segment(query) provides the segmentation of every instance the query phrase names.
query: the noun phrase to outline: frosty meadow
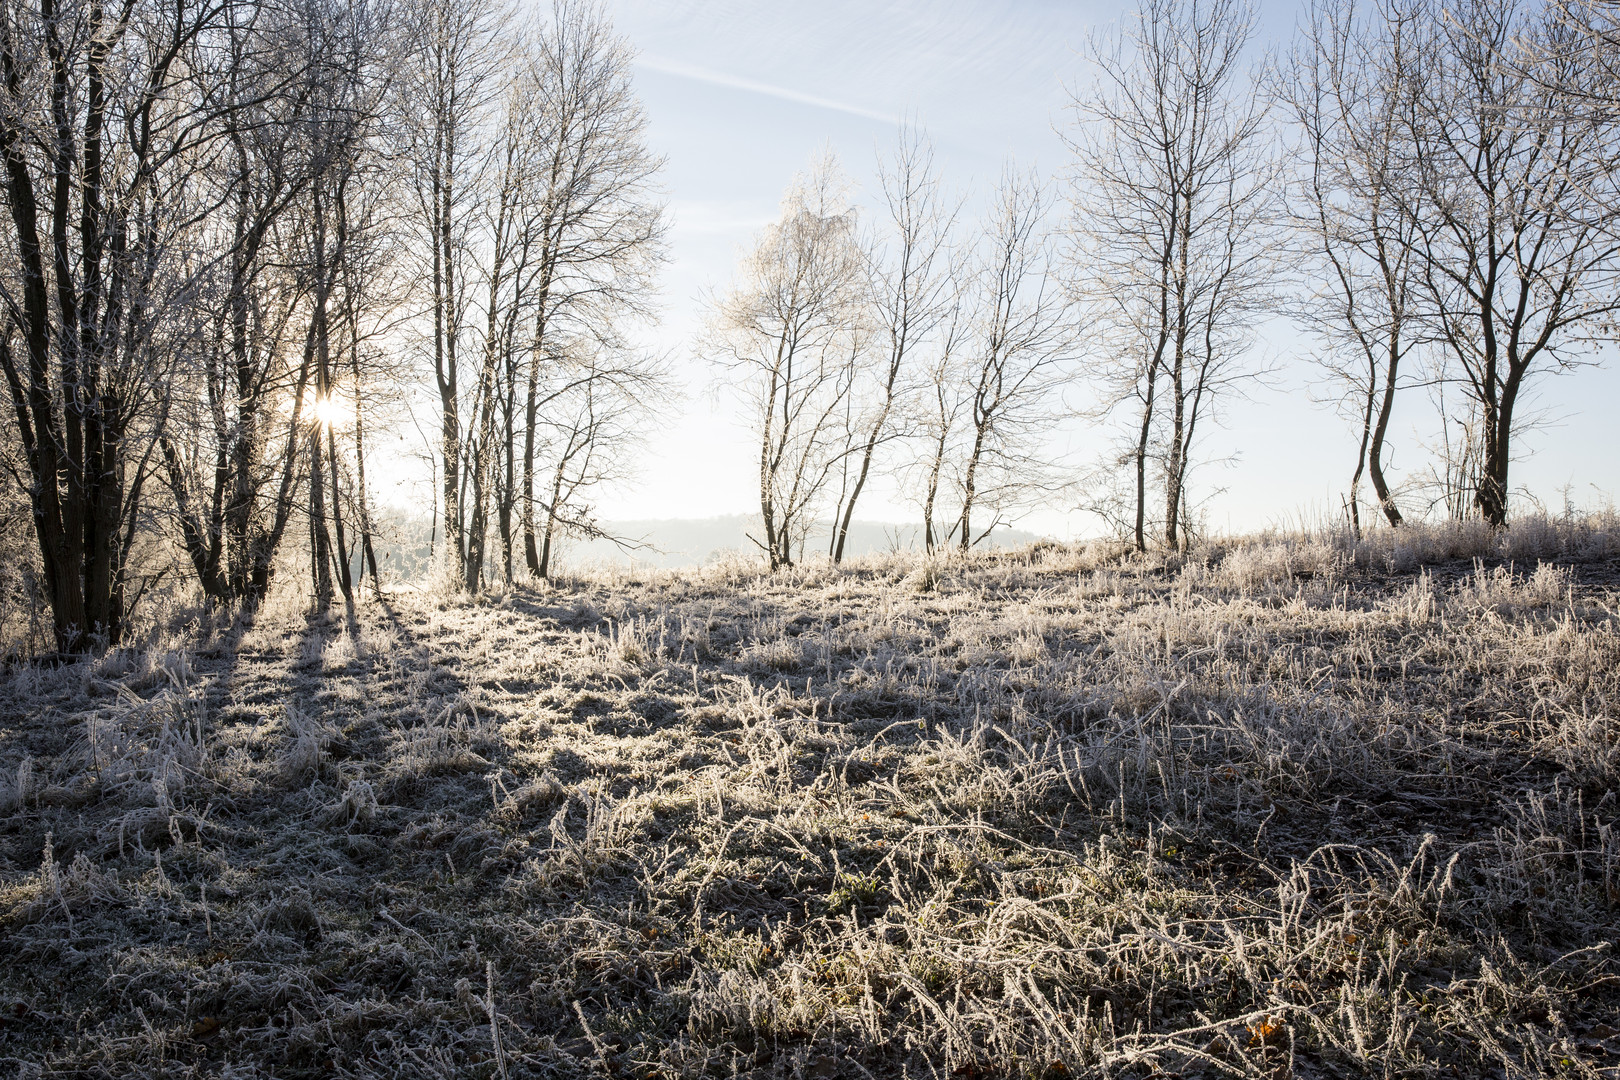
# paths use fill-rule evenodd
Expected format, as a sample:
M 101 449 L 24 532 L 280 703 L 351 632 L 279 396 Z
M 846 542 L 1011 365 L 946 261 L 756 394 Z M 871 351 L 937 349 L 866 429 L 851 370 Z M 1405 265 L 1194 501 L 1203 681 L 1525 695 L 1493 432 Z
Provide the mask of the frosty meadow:
M 1607 361 L 1620 311 L 1620 8 L 1593 0 L 1311 0 L 1285 37 L 1246 0 L 1151 0 L 1084 24 L 1047 131 L 1063 156 L 964 176 L 962 124 L 889 123 L 850 86 L 796 86 L 815 44 L 781 58 L 780 85 L 672 55 L 637 61 L 638 0 L 0 0 L 0 599 L 0 1075 L 69 1078 L 1190 1078 L 1620 1078 L 1620 522 L 1601 494 L 1614 475 Z M 1025 84 L 1050 51 L 1023 47 L 1062 5 L 930 0 L 836 28 L 845 65 L 928 59 L 962 85 Z M 783 127 L 693 173 L 714 132 L 660 123 L 642 89 L 661 80 L 799 110 L 799 123 L 882 125 L 875 165 L 819 151 L 796 178 L 771 157 Z M 680 22 L 726 42 L 807 9 L 669 1 Z M 1296 526 L 1218 530 L 1239 473 Z M 716 237 L 750 236 L 699 282 L 705 206 Z M 1317 469 L 1331 508 L 1291 510 L 1288 479 Z M 754 221 L 738 192 L 765 174 L 776 209 Z M 657 551 L 652 524 L 708 550 Z M 957 39 L 990 19 L 978 57 Z
M 1616 831 L 1619 532 L 1611 521 L 1508 532 L 1434 528 L 1368 542 L 1259 541 L 1146 561 L 1113 547 L 859 560 L 769 573 L 758 565 L 556 580 L 479 598 L 403 592 L 362 604 L 353 622 L 308 620 L 300 602 L 263 611 L 253 626 L 181 619 L 142 646 L 78 665 L 12 672 L 5 682 L 0 1052 L 30 1076 L 1612 1076 L 1620 1001 L 1620 837 Z

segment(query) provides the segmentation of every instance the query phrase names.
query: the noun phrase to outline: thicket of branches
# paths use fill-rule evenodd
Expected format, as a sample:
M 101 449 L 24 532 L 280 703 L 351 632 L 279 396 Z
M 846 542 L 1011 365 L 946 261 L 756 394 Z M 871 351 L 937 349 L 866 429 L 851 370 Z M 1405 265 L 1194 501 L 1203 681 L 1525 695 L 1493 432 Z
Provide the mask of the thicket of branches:
M 920 509 L 924 545 L 969 547 L 1031 507 L 1082 505 L 1143 549 L 1184 547 L 1195 524 L 1194 473 L 1210 459 L 1208 436 L 1228 402 L 1263 381 L 1270 368 L 1255 346 L 1266 323 L 1287 318 L 1310 333 L 1317 390 L 1352 420 L 1356 456 L 1347 464 L 1346 523 L 1360 536 L 1368 481 L 1374 508 L 1393 527 L 1415 512 L 1507 522 L 1511 463 L 1523 454 L 1528 402 L 1545 373 L 1589 363 L 1611 335 L 1616 302 L 1616 20 L 1612 6 L 1471 0 L 1317 0 L 1286 56 L 1268 53 L 1256 39 L 1256 9 L 1244 0 L 1146 0 L 1135 13 L 1087 41 L 1090 80 L 1072 90 L 1067 214 L 1055 212 L 1049 185 L 1010 166 L 973 223 L 941 186 L 924 135 L 908 129 L 880 173 L 882 197 L 864 228 L 847 205 L 811 207 L 799 193 L 827 189 L 830 163 L 819 162 L 744 263 L 734 290 L 716 303 L 703 353 L 731 373 L 761 438 L 761 509 L 772 565 L 790 564 L 794 550 L 772 538 L 774 519 L 785 513 L 803 534 L 830 517 L 829 556 L 840 559 L 855 500 L 885 470 Z M 1432 465 L 1392 477 L 1393 416 L 1417 388 L 1439 407 L 1440 440 Z M 794 283 L 776 322 L 740 337 L 739 311 L 773 278 Z M 1088 471 L 1059 453 L 1063 424 L 1103 431 L 1115 450 Z M 805 352 L 797 320 L 814 316 L 839 343 L 835 365 Z M 840 244 L 785 249 L 779 240 L 811 221 L 835 228 Z
M 0 2 L 0 152 L 6 213 L 0 233 L 0 363 L 12 404 L 0 450 L 33 540 L 25 563 L 63 653 L 117 645 L 142 597 L 164 581 L 190 581 L 215 604 L 252 610 L 277 576 L 305 570 L 318 612 L 380 586 L 380 509 L 366 479 L 374 446 L 412 411 L 433 464 L 430 542 L 448 586 L 469 591 L 551 571 L 559 536 L 607 536 L 592 510 L 596 491 L 632 471 L 639 440 L 673 389 L 672 370 L 634 343 L 650 319 L 667 224 L 627 43 L 591 3 L 564 0 L 538 12 L 494 0 L 44 0 Z M 1435 509 L 1504 524 L 1535 386 L 1548 371 L 1585 364 L 1613 333 L 1620 196 L 1614 185 L 1619 28 L 1611 5 L 1565 1 L 1316 0 L 1286 55 L 1265 53 L 1247 0 L 1150 0 L 1087 45 L 1090 80 L 1075 86 L 1063 184 L 1008 166 L 989 197 L 971 204 L 947 191 L 924 133 L 907 128 L 881 169 L 875 213 L 862 217 L 834 163 L 817 162 L 712 307 L 698 353 L 726 373 L 755 426 L 762 549 L 773 568 L 794 564 L 828 521 L 827 555 L 841 560 L 857 509 L 881 477 L 916 503 L 927 548 L 970 548 L 1032 506 L 1082 504 L 1143 547 L 1185 545 L 1195 521 L 1194 479 L 1223 404 L 1265 374 L 1254 347 L 1267 320 L 1290 317 L 1313 333 L 1323 389 L 1355 425 L 1345 509 L 1359 534 L 1365 493 L 1391 526 Z M 1395 417 L 1416 387 L 1445 402 L 1443 455 L 1427 473 L 1390 474 Z M 1053 451 L 1076 417 L 1114 436 L 1117 454 L 1089 473 Z
M 646 315 L 665 228 L 643 113 L 630 85 L 630 50 L 595 7 L 564 0 L 535 15 L 481 0 L 425 3 L 45 0 L 0 11 L 0 139 L 7 205 L 0 356 L 13 404 L 5 458 L 30 507 L 58 651 L 116 645 L 143 593 L 168 573 L 190 574 L 210 601 L 252 609 L 277 573 L 304 561 L 318 611 L 379 581 L 376 520 L 365 474 L 370 443 L 397 423 L 419 375 L 429 373 L 440 415 L 434 540 L 455 583 L 471 590 L 521 571 L 545 573 L 548 547 L 559 531 L 594 533 L 591 491 L 621 467 L 624 448 L 667 389 L 663 363 L 631 347 L 630 324 Z

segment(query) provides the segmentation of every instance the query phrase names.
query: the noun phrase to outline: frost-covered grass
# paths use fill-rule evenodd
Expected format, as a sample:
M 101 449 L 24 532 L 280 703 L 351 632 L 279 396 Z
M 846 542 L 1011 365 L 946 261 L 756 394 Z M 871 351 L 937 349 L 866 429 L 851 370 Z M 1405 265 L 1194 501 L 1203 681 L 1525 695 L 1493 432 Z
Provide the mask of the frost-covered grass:
M 245 631 L 211 625 L 79 668 L 16 670 L 0 683 L 0 1058 L 29 1076 L 506 1077 L 1616 1076 L 1620 1041 L 1620 799 L 1620 623 L 1608 547 L 1562 548 L 1556 565 L 1492 546 L 1458 551 L 1416 534 L 1349 544 L 1330 537 L 1234 542 L 1170 563 L 1054 546 L 964 560 L 883 559 L 769 575 L 735 563 L 699 572 L 583 577 L 474 602 L 402 592 L 346 625 L 273 610 Z M 1416 570 L 1428 542 L 1439 556 L 1481 556 Z

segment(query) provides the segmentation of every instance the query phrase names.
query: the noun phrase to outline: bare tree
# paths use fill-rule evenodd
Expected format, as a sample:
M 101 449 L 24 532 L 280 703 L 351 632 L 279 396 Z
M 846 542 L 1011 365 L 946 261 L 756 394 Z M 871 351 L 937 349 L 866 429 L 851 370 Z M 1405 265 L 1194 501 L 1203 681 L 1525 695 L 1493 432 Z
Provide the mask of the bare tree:
M 221 132 L 224 149 L 202 176 L 222 205 L 221 223 L 204 219 L 188 238 L 207 266 L 196 296 L 214 317 L 184 356 L 192 368 L 170 386 L 170 429 L 160 438 L 165 473 L 182 542 L 204 594 L 216 602 L 255 607 L 268 589 L 277 551 L 294 510 L 294 489 L 305 465 L 295 431 L 279 439 L 279 407 L 293 396 L 299 369 L 289 363 L 296 310 L 305 291 L 291 268 L 305 261 L 290 249 L 297 208 L 319 171 L 310 113 L 317 80 L 309 65 L 309 56 L 322 54 L 317 24 L 294 13 L 254 13 L 231 7 L 225 12 Z
M 1020 174 L 1009 165 L 1002 178 L 983 226 L 975 278 L 969 286 L 970 321 L 964 384 L 967 391 L 965 445 L 959 468 L 959 510 L 955 535 L 962 552 L 981 541 L 1033 496 L 1051 489 L 1049 450 L 1045 443 L 1060 417 L 1054 396 L 1076 354 L 1082 328 L 1065 289 L 1056 278 L 1054 238 L 1048 222 L 1049 198 L 1043 184 L 1031 174 Z M 982 515 L 975 533 L 974 514 Z
M 577 388 L 577 367 L 563 358 L 576 355 L 630 355 L 625 339 L 629 323 L 648 315 L 653 273 L 662 260 L 663 214 L 651 184 L 661 162 L 645 146 L 643 112 L 630 84 L 631 53 L 594 3 L 557 0 L 546 22 L 511 42 L 513 63 L 499 101 L 498 124 L 469 134 L 484 141 L 465 150 L 485 163 L 482 180 L 459 218 L 467 258 L 459 273 L 466 294 L 462 354 L 473 361 L 471 394 L 458 408 L 464 425 L 461 441 L 460 513 L 465 517 L 459 585 L 472 592 L 482 587 L 492 526 L 499 544 L 502 576 L 512 580 L 516 528 L 522 526 L 529 571 L 543 574 L 546 561 L 536 546 L 537 458 L 553 420 L 545 411 Z M 443 382 L 440 396 L 454 396 Z
M 809 533 L 824 487 L 848 446 L 839 428 L 868 340 L 864 258 L 856 236 L 855 214 L 844 199 L 844 182 L 831 158 L 821 158 L 808 176 L 796 179 L 786 196 L 780 221 L 767 228 L 742 266 L 733 290 L 715 302 L 701 350 L 728 373 L 752 416 L 759 447 L 758 481 L 764 540 L 756 540 L 774 569 L 792 565 L 794 548 Z
M 1274 170 L 1257 72 L 1246 66 L 1255 13 L 1243 0 L 1147 0 L 1119 34 L 1095 36 L 1088 51 L 1099 76 L 1096 85 L 1072 98 L 1078 124 L 1069 139 L 1076 158 L 1074 199 L 1080 286 L 1103 322 L 1096 340 L 1106 349 L 1105 382 L 1112 385 L 1109 409 L 1133 402 L 1134 538 L 1139 551 L 1146 548 L 1148 465 L 1156 459 L 1163 481 L 1163 540 L 1178 547 L 1196 436 L 1217 397 L 1251 373 L 1243 367 L 1256 320 L 1268 300 L 1268 205 Z
M 1588 358 L 1593 339 L 1612 320 L 1620 301 L 1615 285 L 1617 201 L 1609 160 L 1615 130 L 1612 110 L 1574 107 L 1570 88 L 1605 84 L 1597 53 L 1574 40 L 1576 31 L 1555 11 L 1532 5 L 1464 0 L 1444 13 L 1426 5 L 1428 34 L 1414 73 L 1411 178 L 1407 202 L 1430 334 L 1440 342 L 1478 412 L 1481 461 L 1475 503 L 1482 517 L 1495 527 L 1505 524 L 1519 408 L 1528 382 L 1546 368 L 1570 368 Z
M 352 187 L 371 171 L 363 167 L 387 82 L 374 73 L 372 58 L 382 51 L 382 27 L 365 16 L 365 9 L 340 5 L 305 7 L 312 25 L 310 67 L 313 85 L 310 116 L 313 175 L 303 213 L 302 241 L 309 253 L 300 262 L 300 280 L 307 294 L 307 321 L 301 369 L 311 373 L 310 425 L 307 437 L 310 553 L 316 611 L 328 610 L 335 585 L 352 615 L 355 597 L 342 476 L 345 456 L 340 450 L 336 431 L 347 423 L 349 412 L 341 403 L 342 361 L 357 331 L 353 322 L 346 325 L 338 298 L 353 275 L 353 249 L 357 231 L 348 214 Z M 358 402 L 364 391 L 357 380 L 348 390 Z
M 59 650 L 117 643 L 141 583 L 131 590 L 129 557 L 140 527 L 144 491 L 167 418 L 167 368 L 197 326 L 194 320 L 166 321 L 167 312 L 190 302 L 197 269 L 183 260 L 178 241 L 207 210 L 192 182 L 220 128 L 215 123 L 224 5 L 177 6 L 44 0 L 37 8 L 7 3 L 0 21 L 0 138 L 8 227 L 2 243 L 8 268 L 0 277 L 7 322 L 0 334 L 0 359 L 27 468 L 26 479 Z
M 353 467 L 350 494 L 359 531 L 357 572 L 369 574 L 374 595 L 381 597 L 381 580 L 375 545 L 377 533 L 367 473 L 368 437 L 373 427 L 394 419 L 404 396 L 401 386 L 408 383 L 411 368 L 394 347 L 402 308 L 411 291 L 400 257 L 400 229 L 388 187 L 397 173 L 385 156 L 374 152 L 355 155 L 334 208 L 339 249 L 345 254 L 339 270 L 342 363 L 352 410 L 349 420 Z M 345 564 L 354 559 L 354 552 L 340 552 Z M 372 141 L 380 151 L 381 138 Z
M 524 80 L 514 80 L 508 87 L 492 185 L 493 206 L 481 205 L 485 257 L 479 266 L 485 285 L 483 336 L 466 453 L 471 489 L 463 587 L 475 593 L 482 583 L 492 490 L 500 477 L 494 473 L 500 443 L 510 447 L 514 436 L 511 383 L 517 364 L 519 322 L 528 314 L 528 293 L 534 277 L 528 265 L 536 246 L 535 212 L 526 194 L 538 180 L 536 155 L 545 151 L 533 110 L 535 103 Z M 508 555 L 503 564 L 510 579 L 510 527 L 502 530 Z
M 511 14 L 496 0 L 431 0 L 417 9 L 411 63 L 398 83 L 397 114 L 411 121 L 402 126 L 404 152 L 411 162 L 422 260 L 430 292 L 432 369 L 440 408 L 441 495 L 444 524 L 444 549 L 453 581 L 464 581 L 466 573 L 466 510 L 462 493 L 466 482 L 460 354 L 467 329 L 472 253 L 470 205 L 478 194 L 488 147 L 483 135 L 489 106 L 506 69 L 501 27 Z
M 527 342 L 521 475 L 509 468 L 507 492 L 517 500 L 528 570 L 542 574 L 535 510 L 537 437 L 542 429 L 547 359 L 577 351 L 571 340 L 596 341 L 609 350 L 622 350 L 623 323 L 648 316 L 654 277 L 664 258 L 665 216 L 654 183 L 663 161 L 647 147 L 645 114 L 631 84 L 632 52 L 597 5 L 579 0 L 557 0 L 520 77 L 527 85 L 545 151 L 532 183 L 537 208 L 532 256 L 532 340 Z
M 634 454 L 641 447 L 651 419 L 661 414 L 671 396 L 668 366 L 656 356 L 635 352 L 614 355 L 600 350 L 579 358 L 561 358 L 552 367 L 558 382 L 544 397 L 545 428 L 541 442 L 544 460 L 550 461 L 549 482 L 538 502 L 543 508 L 539 577 L 550 574 L 556 541 L 563 536 L 610 540 L 622 548 L 636 546 L 634 541 L 613 535 L 598 522 L 587 499 L 593 492 L 626 480 L 634 469 Z
M 373 364 L 361 361 L 362 325 L 379 293 L 378 231 L 382 168 L 378 133 L 396 43 L 383 7 L 317 1 L 249 19 L 235 7 L 227 24 L 221 152 L 201 176 L 229 213 L 194 230 L 192 256 L 208 266 L 195 317 L 212 308 L 175 381 L 167 389 L 172 423 L 160 442 L 173 518 L 204 593 L 218 602 L 254 607 L 268 589 L 279 546 L 297 509 L 307 516 L 315 605 L 328 606 L 335 587 L 353 603 L 352 548 L 369 551 L 374 588 L 378 583 L 364 483 L 364 403 L 378 394 L 362 392 Z M 352 426 L 352 447 L 337 432 Z
M 920 130 L 903 127 L 891 163 L 880 166 L 880 182 L 888 215 L 888 234 L 869 251 L 870 293 L 880 342 L 887 348 L 887 362 L 876 371 L 879 381 L 869 414 L 853 433 L 860 443 L 846 459 L 853 474 L 849 489 L 834 505 L 835 529 L 830 553 L 834 563 L 841 562 L 857 502 L 869 478 L 879 446 L 901 433 L 894 426 L 909 387 L 909 364 L 946 315 L 951 297 L 947 244 L 957 210 L 945 204 L 934 164 L 932 148 Z
M 1421 45 L 1419 24 L 1426 14 L 1401 0 L 1323 0 L 1314 6 L 1281 88 L 1281 95 L 1302 139 L 1301 172 L 1295 181 L 1291 214 L 1311 275 L 1310 290 L 1294 310 L 1325 344 L 1319 361 L 1358 423 L 1359 441 L 1348 499 L 1352 530 L 1361 536 L 1359 488 L 1364 472 L 1370 479 L 1378 506 L 1392 527 L 1403 521 L 1384 471 L 1386 437 L 1406 359 L 1421 343 L 1414 260 L 1415 223 L 1404 204 L 1413 160 L 1412 71 Z

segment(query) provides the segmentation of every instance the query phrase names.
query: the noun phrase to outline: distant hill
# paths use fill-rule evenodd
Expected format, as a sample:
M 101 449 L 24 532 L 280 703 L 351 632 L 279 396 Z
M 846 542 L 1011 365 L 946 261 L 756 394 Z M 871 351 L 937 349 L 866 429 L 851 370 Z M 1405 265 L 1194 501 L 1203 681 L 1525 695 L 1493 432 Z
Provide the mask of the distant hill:
M 663 568 L 703 566 L 728 553 L 759 554 L 759 549 L 747 536 L 759 536 L 758 519 L 746 514 L 700 519 L 670 519 L 605 522 L 607 529 L 622 537 L 639 539 L 644 548 L 626 551 L 608 541 L 566 542 L 561 553 L 561 565 L 580 567 L 599 565 L 632 565 Z M 922 549 L 921 525 L 854 521 L 846 544 L 845 555 Z M 999 547 L 1019 546 L 1040 539 L 1037 534 L 1011 529 L 998 529 L 980 546 Z M 823 522 L 811 533 L 804 548 L 807 556 L 827 552 L 831 535 L 831 523 Z
M 606 540 L 587 541 L 563 540 L 553 556 L 556 567 L 633 566 L 664 568 L 698 567 L 732 552 L 752 557 L 761 554 L 747 534 L 759 535 L 757 518 L 745 514 L 700 519 L 654 519 L 605 522 L 603 526 L 617 536 L 635 541 L 640 545 L 626 550 Z M 428 572 L 430 519 L 386 509 L 377 515 L 376 552 L 385 572 L 413 581 Z M 922 549 L 921 525 L 854 521 L 846 546 L 846 555 Z M 1014 529 L 998 529 L 979 546 L 995 548 L 1016 547 L 1041 539 L 1038 534 Z M 822 522 L 809 538 L 804 549 L 809 557 L 827 552 L 831 531 L 830 523 Z M 491 557 L 499 559 L 492 547 Z

